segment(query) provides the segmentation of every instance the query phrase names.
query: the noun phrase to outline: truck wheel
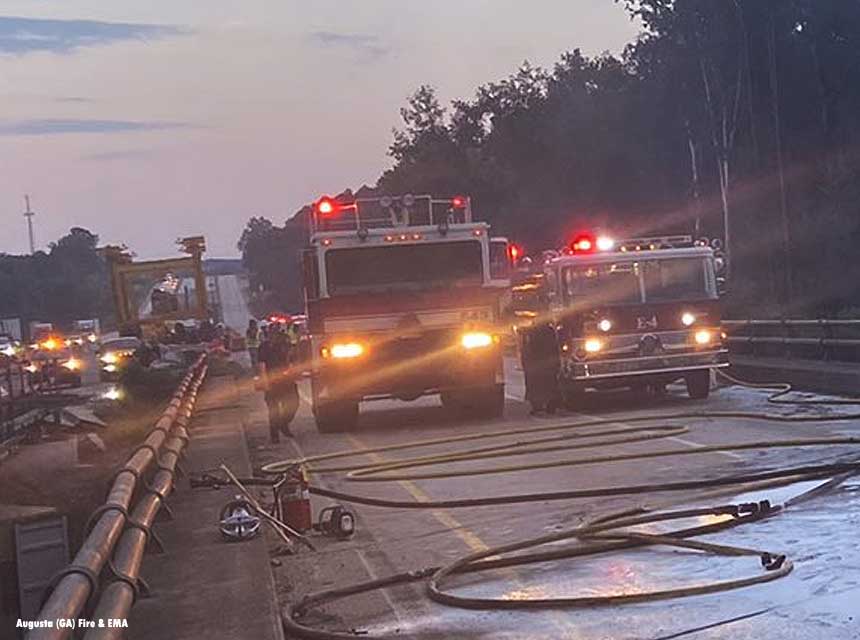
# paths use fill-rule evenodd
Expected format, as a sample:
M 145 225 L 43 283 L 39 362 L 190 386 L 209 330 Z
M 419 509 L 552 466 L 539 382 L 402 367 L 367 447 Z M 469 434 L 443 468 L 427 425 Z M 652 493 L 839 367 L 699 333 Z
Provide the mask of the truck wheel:
M 359 401 L 343 400 L 319 405 L 314 408 L 314 412 L 317 429 L 320 433 L 332 433 L 348 431 L 353 429 L 356 425 L 359 413 Z
M 691 372 L 685 375 L 685 381 L 689 397 L 693 399 L 704 399 L 709 396 L 710 388 L 710 373 L 708 369 Z
M 582 408 L 585 397 L 585 389 L 577 386 L 563 389 L 562 398 L 564 408 L 571 411 L 576 411 Z
M 502 416 L 504 412 L 505 397 L 503 384 L 498 384 L 488 387 L 478 389 L 468 395 L 466 410 L 471 414 L 477 417 L 488 418 L 496 418 Z
M 441 403 L 445 409 L 451 412 L 459 412 L 463 410 L 463 404 L 461 396 L 457 392 L 451 391 L 442 391 L 440 394 Z
M 505 396 L 503 384 L 497 384 L 477 391 L 472 407 L 476 414 L 486 418 L 496 418 L 502 416 L 504 412 Z

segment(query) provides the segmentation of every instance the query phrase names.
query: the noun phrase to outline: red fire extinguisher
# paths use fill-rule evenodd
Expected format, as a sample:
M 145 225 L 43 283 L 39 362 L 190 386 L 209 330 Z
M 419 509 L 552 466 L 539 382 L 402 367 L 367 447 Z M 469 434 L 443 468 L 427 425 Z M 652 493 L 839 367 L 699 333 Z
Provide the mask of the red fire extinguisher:
M 286 524 L 297 531 L 304 532 L 312 529 L 312 514 L 307 476 L 303 467 L 297 466 L 290 470 L 280 491 L 282 512 Z

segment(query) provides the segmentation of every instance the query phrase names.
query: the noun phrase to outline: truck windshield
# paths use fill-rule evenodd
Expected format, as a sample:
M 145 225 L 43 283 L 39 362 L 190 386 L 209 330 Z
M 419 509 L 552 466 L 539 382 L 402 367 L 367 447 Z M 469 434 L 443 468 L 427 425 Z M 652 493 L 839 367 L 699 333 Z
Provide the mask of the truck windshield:
M 711 287 L 707 275 L 705 259 L 700 258 L 674 258 L 641 262 L 641 268 L 644 285 L 645 298 L 647 302 L 664 302 L 689 300 L 716 297 L 715 287 Z
M 564 270 L 563 276 L 564 286 L 569 298 L 575 300 L 588 299 L 590 303 L 602 305 L 639 303 L 641 299 L 638 265 L 632 262 L 619 262 L 617 263 L 600 263 L 570 267 Z
M 329 295 L 396 289 L 422 289 L 481 285 L 483 281 L 482 245 L 477 240 L 441 243 L 380 246 L 329 250 L 325 257 L 327 286 Z
M 682 301 L 717 297 L 715 284 L 710 280 L 704 258 L 669 258 L 657 260 L 586 264 L 569 267 L 563 271 L 564 287 L 570 301 L 587 299 L 589 304 L 603 305 Z

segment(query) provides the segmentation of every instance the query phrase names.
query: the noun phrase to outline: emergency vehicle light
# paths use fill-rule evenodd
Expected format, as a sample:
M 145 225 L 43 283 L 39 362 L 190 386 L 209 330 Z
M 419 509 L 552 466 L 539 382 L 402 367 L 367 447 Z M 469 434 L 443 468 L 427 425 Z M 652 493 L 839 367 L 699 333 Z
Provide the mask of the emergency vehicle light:
M 334 214 L 338 208 L 337 203 L 333 199 L 328 196 L 323 196 L 316 202 L 316 210 L 319 215 L 326 216 Z
M 596 241 L 597 249 L 601 251 L 609 251 L 613 249 L 615 245 L 613 238 L 602 236 L 598 237 Z
M 508 249 L 510 260 L 515 263 L 519 258 L 522 254 L 522 249 L 516 244 L 511 243 Z
M 465 208 L 468 199 L 464 196 L 456 196 L 452 198 L 451 203 L 452 208 L 457 209 Z
M 591 234 L 581 234 L 575 237 L 571 245 L 571 251 L 574 253 L 589 253 L 595 251 L 596 240 Z

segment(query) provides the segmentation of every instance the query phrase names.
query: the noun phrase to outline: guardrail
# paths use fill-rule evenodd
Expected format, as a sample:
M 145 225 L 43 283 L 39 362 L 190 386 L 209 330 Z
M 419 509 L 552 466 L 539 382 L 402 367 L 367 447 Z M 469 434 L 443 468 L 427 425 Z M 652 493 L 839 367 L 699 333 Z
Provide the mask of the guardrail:
M 748 319 L 744 320 L 723 320 L 722 325 L 727 337 L 731 353 L 748 356 L 830 360 L 842 362 L 860 362 L 860 320 L 850 319 L 790 319 L 770 320 Z
M 30 640 L 58 640 L 70 637 L 74 630 L 59 627 L 56 621 L 78 618 L 92 596 L 97 593 L 103 571 L 108 565 L 112 579 L 103 590 L 94 616 L 98 618 L 126 618 L 137 594 L 139 582 L 138 574 L 152 522 L 172 487 L 177 463 L 189 439 L 187 428 L 196 400 L 196 395 L 207 371 L 206 356 L 202 354 L 183 379 L 165 410 L 144 441 L 115 475 L 105 503 L 91 515 L 89 533 L 72 562 L 56 576 L 37 620 L 54 622 L 53 627 L 33 629 L 26 637 Z M 92 629 L 85 638 L 122 638 L 122 628 Z M 138 493 L 144 495 L 132 510 L 132 501 Z
M 7 446 L 11 442 L 18 440 L 22 433 L 33 423 L 39 420 L 44 412 L 33 412 L 34 405 L 33 401 L 40 391 L 39 386 L 31 383 L 29 372 L 20 363 L 7 359 L 5 364 L 0 365 L 0 448 Z

